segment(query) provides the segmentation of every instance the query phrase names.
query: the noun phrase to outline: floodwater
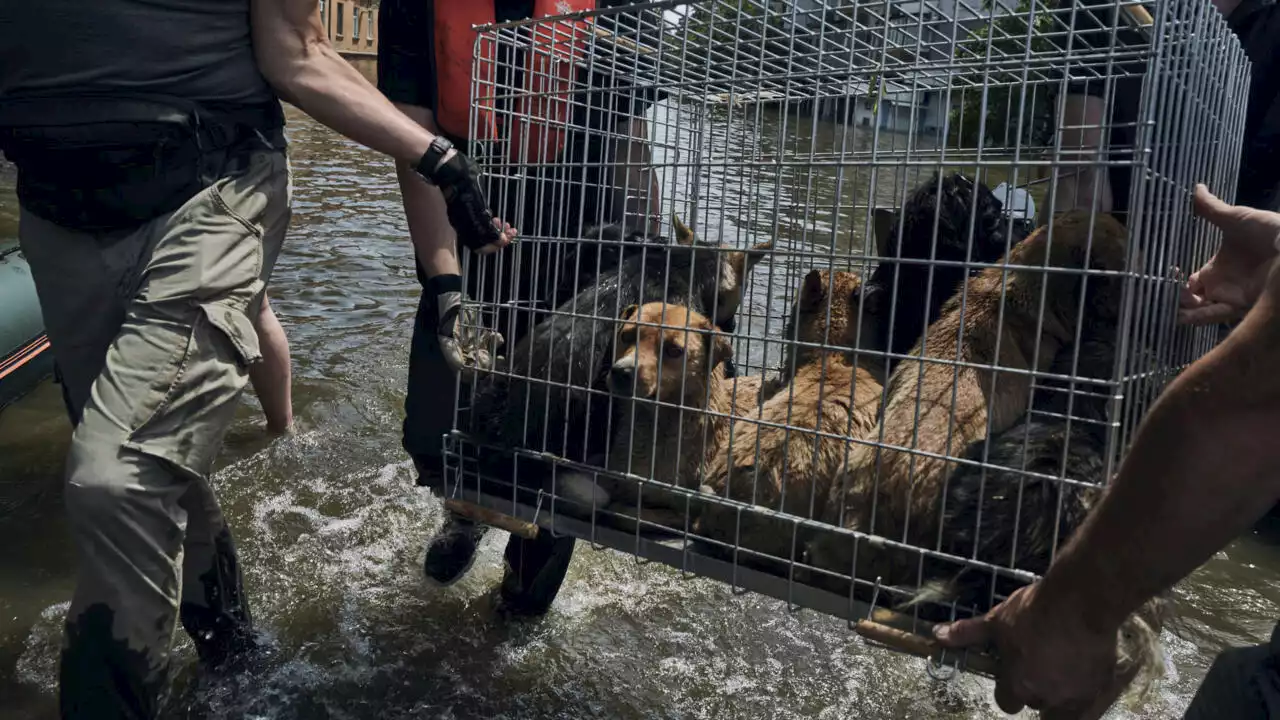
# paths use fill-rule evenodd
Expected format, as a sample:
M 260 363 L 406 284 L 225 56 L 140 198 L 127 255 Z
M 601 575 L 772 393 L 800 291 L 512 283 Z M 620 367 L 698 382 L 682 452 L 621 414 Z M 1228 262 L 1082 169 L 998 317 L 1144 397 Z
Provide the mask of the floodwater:
M 290 111 L 295 188 L 294 225 L 272 281 L 272 300 L 292 343 L 298 435 L 272 441 L 263 438 L 257 400 L 248 392 L 212 481 L 239 541 L 257 621 L 281 646 L 280 660 L 266 673 L 226 686 L 198 686 L 191 644 L 178 632 L 172 716 L 183 718 L 323 719 L 374 718 L 999 718 L 987 682 L 964 676 L 945 684 L 929 678 L 923 661 L 867 646 L 840 622 L 754 595 L 735 595 L 722 585 L 581 544 L 556 606 L 540 621 L 507 623 L 492 614 L 489 595 L 499 579 L 504 532 L 489 534 L 472 574 L 448 590 L 429 588 L 420 572 L 424 542 L 442 522 L 440 501 L 412 483 L 411 468 L 399 445 L 401 406 L 417 287 L 392 164 Z M 71 553 L 62 511 L 59 472 L 69 433 L 56 386 L 47 383 L 0 418 L 0 718 L 55 718 L 56 661 L 62 615 L 71 590 Z M 1228 646 L 1264 640 L 1278 614 L 1280 556 L 1273 544 L 1251 533 L 1201 569 L 1177 591 L 1178 624 L 1165 635 L 1169 672 L 1143 707 L 1114 711 L 1114 717 L 1168 717 L 1180 714 L 1215 653 Z M 788 228 L 836 222 L 833 210 L 796 218 L 795 207 L 833 206 L 835 171 L 764 187 L 749 213 L 731 210 L 701 221 L 725 234 L 749 224 L 757 238 L 781 211 Z M 794 258 L 760 266 L 749 308 L 778 327 L 779 297 L 767 303 L 760 294 L 795 284 L 780 271 L 804 263 Z M 0 197 L 0 234 L 17 233 L 11 179 Z M 709 187 L 702 192 L 747 202 L 738 191 Z M 836 129 L 815 123 L 824 143 Z

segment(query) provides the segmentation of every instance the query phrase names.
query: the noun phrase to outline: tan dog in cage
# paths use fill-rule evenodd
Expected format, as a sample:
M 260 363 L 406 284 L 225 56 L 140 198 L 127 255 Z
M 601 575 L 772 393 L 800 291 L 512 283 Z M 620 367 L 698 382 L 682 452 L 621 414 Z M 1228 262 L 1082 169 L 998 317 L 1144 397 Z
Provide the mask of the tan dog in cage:
M 725 377 L 725 366 L 732 356 L 731 340 L 703 315 L 682 305 L 653 302 L 624 308 L 614 345 L 613 362 L 608 371 L 608 387 L 616 405 L 606 468 L 612 472 L 630 474 L 678 487 L 693 488 L 704 473 L 707 461 L 718 451 L 728 430 L 733 403 L 733 382 Z M 657 488 L 601 475 L 597 481 L 596 506 L 665 526 L 683 528 L 684 504 L 678 495 Z M 561 480 L 572 485 L 590 479 L 567 473 Z M 617 518 L 616 526 L 635 527 L 630 522 Z
M 1047 228 L 1040 228 L 1008 252 L 1006 263 L 1022 267 L 984 269 L 951 298 L 911 354 L 922 359 L 904 359 L 890 377 L 881 422 L 867 437 L 887 447 L 856 447 L 844 485 L 835 501 L 842 503 L 844 526 L 917 547 L 937 547 L 941 498 L 956 464 L 950 460 L 990 434 L 1002 433 L 1021 419 L 1028 409 L 1031 377 L 1025 371 L 1048 369 L 1061 349 L 1076 341 L 1082 287 L 1086 287 L 1082 317 L 1106 320 L 1118 313 L 1124 278 L 1117 274 L 1089 276 L 1086 286 L 1079 270 L 1124 271 L 1127 255 L 1127 230 L 1109 215 L 1097 215 L 1092 224 L 1087 210 L 1061 214 L 1053 223 L 1052 244 Z M 856 576 L 864 580 L 880 579 L 887 585 L 917 584 L 920 555 L 863 542 L 858 544 Z M 854 539 L 825 533 L 809 542 L 809 563 L 847 576 L 854 568 Z
M 831 521 L 831 493 L 853 451 L 849 438 L 859 438 L 875 426 L 883 389 L 877 374 L 881 359 L 853 353 L 861 320 L 861 278 L 853 272 L 812 270 L 803 281 L 783 336 L 805 345 L 788 345 L 784 365 L 792 378 L 749 418 L 734 421 L 726 450 L 715 455 L 707 474 L 706 489 L 719 496 L 808 518 Z M 701 502 L 694 530 L 699 536 L 745 548 L 769 557 L 798 559 L 804 547 L 794 545 L 791 523 L 742 515 L 721 505 Z M 768 567 L 772 562 L 741 558 L 746 563 Z

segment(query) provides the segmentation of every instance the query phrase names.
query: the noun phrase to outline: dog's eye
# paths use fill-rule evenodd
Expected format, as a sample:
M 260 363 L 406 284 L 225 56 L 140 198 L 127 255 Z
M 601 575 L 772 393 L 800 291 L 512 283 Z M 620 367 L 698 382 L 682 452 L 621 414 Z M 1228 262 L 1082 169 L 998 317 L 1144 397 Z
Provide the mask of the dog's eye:
M 682 346 L 674 344 L 665 344 L 663 349 L 664 353 L 668 358 L 675 359 L 682 357 L 684 353 L 684 349 Z
M 618 337 L 620 342 L 624 344 L 631 344 L 635 343 L 636 333 L 633 328 L 629 328 L 620 333 Z

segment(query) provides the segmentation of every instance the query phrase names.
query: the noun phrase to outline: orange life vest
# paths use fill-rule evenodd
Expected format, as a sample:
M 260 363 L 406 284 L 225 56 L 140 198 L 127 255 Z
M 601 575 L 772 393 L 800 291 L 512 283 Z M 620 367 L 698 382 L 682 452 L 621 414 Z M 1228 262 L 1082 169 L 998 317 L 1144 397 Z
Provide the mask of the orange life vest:
M 497 49 L 492 35 L 481 38 L 472 26 L 495 22 L 494 2 L 482 0 L 443 0 L 435 3 L 435 50 L 437 74 L 436 122 L 448 135 L 475 140 L 493 140 L 505 129 L 511 163 L 547 163 L 559 158 L 566 140 L 565 124 L 572 118 L 571 92 L 576 62 L 584 57 L 593 30 L 591 20 L 564 20 L 533 25 L 532 47 L 526 48 L 520 88 L 495 88 Z M 595 0 L 535 0 L 533 17 L 540 18 L 595 9 Z M 517 93 L 517 100 L 505 116 L 500 129 L 492 95 Z M 471 117 L 473 74 L 478 96 L 490 98 L 476 101 L 477 120 L 473 137 Z

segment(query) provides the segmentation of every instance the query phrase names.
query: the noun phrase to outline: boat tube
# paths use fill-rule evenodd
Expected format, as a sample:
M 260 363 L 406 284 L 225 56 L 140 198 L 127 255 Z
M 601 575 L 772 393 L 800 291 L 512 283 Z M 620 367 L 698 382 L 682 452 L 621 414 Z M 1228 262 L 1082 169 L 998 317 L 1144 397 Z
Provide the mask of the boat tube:
M 53 357 L 48 339 L 45 333 L 38 298 L 29 267 L 15 240 L 0 240 L 0 409 L 24 395 L 53 373 Z

